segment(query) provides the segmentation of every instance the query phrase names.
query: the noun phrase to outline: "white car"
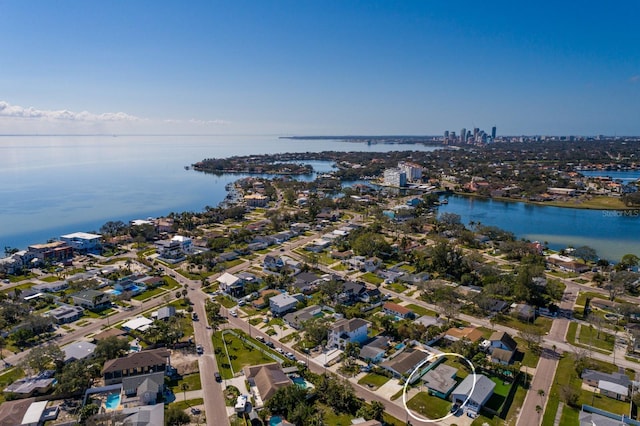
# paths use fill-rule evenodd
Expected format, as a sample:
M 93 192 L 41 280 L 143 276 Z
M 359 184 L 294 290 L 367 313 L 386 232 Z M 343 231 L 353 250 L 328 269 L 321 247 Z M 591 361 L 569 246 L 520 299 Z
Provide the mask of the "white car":
M 237 317 L 237 312 L 234 310 L 230 311 L 229 310 L 229 314 L 234 317 Z
M 284 352 L 282 348 L 278 347 L 275 349 L 278 353 L 279 353 L 283 354 Z

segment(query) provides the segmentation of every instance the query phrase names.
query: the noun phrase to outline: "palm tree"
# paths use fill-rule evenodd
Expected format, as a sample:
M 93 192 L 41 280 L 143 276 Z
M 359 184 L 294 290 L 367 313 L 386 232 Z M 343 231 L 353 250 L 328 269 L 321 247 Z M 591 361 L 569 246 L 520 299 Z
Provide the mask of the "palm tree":
M 189 388 L 189 384 L 185 382 L 182 382 L 180 386 L 181 390 L 183 391 L 184 401 L 186 401 L 186 392 Z

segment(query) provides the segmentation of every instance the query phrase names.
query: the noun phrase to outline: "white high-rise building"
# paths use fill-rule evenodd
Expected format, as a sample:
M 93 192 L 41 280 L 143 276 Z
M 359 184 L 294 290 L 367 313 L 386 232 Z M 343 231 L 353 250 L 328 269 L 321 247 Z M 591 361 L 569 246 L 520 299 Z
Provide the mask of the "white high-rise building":
M 394 168 L 390 169 L 386 169 L 384 172 L 384 181 L 385 185 L 398 187 L 402 187 L 406 186 L 407 179 L 407 175 L 404 171 L 398 168 Z
M 418 181 L 422 179 L 422 167 L 418 164 L 407 162 L 398 162 L 398 168 L 404 172 L 408 181 L 413 182 Z

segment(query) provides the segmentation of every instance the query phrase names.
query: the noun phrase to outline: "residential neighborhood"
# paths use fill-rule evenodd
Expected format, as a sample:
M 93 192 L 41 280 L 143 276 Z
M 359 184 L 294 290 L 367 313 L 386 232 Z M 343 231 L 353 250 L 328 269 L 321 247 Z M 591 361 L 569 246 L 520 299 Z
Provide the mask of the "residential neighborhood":
M 454 215 L 435 216 L 434 196 L 372 195 L 325 200 L 294 181 L 245 178 L 236 183 L 240 204 L 196 214 L 105 224 L 100 234 L 75 233 L 3 258 L 2 315 L 3 402 L 0 406 L 0 424 L 103 424 L 116 420 L 135 425 L 180 424 L 330 424 L 379 425 L 428 424 L 415 418 L 436 419 L 443 424 L 492 425 L 567 424 L 564 419 L 635 417 L 639 339 L 637 287 L 640 278 L 630 257 L 625 268 L 597 262 L 586 246 L 555 252 L 539 242 L 519 241 L 498 228 L 475 225 L 467 229 Z M 376 204 L 384 202 L 388 208 L 407 204 L 413 211 L 388 215 Z

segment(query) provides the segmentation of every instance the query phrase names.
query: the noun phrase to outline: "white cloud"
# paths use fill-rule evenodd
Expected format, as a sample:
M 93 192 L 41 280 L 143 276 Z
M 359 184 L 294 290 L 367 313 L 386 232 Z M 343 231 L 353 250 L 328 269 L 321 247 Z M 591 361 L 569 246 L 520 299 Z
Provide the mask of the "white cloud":
M 24 107 L 16 105 L 12 105 L 5 101 L 0 101 L 0 117 L 4 117 L 28 119 L 35 119 L 55 121 L 69 121 L 92 122 L 131 122 L 141 120 L 138 117 L 121 112 L 111 113 L 112 112 L 97 114 L 85 111 L 79 112 L 75 112 L 67 110 L 41 110 L 31 107 Z
M 185 124 L 206 125 L 228 125 L 232 123 L 225 120 L 203 120 L 191 118 L 187 120 L 169 119 L 164 120 L 165 123 L 176 124 Z
M 635 76 L 630 77 L 629 81 L 634 84 L 640 82 L 640 75 L 633 75 Z
M 122 112 L 116 112 L 94 113 L 86 111 L 77 112 L 68 110 L 47 110 L 13 105 L 6 101 L 0 100 L 0 121 L 2 133 L 56 133 L 60 132 L 79 133 L 158 132 L 185 132 L 218 130 L 223 126 L 228 130 L 234 128 L 233 123 L 225 120 L 179 119 L 155 119 L 139 117 Z

